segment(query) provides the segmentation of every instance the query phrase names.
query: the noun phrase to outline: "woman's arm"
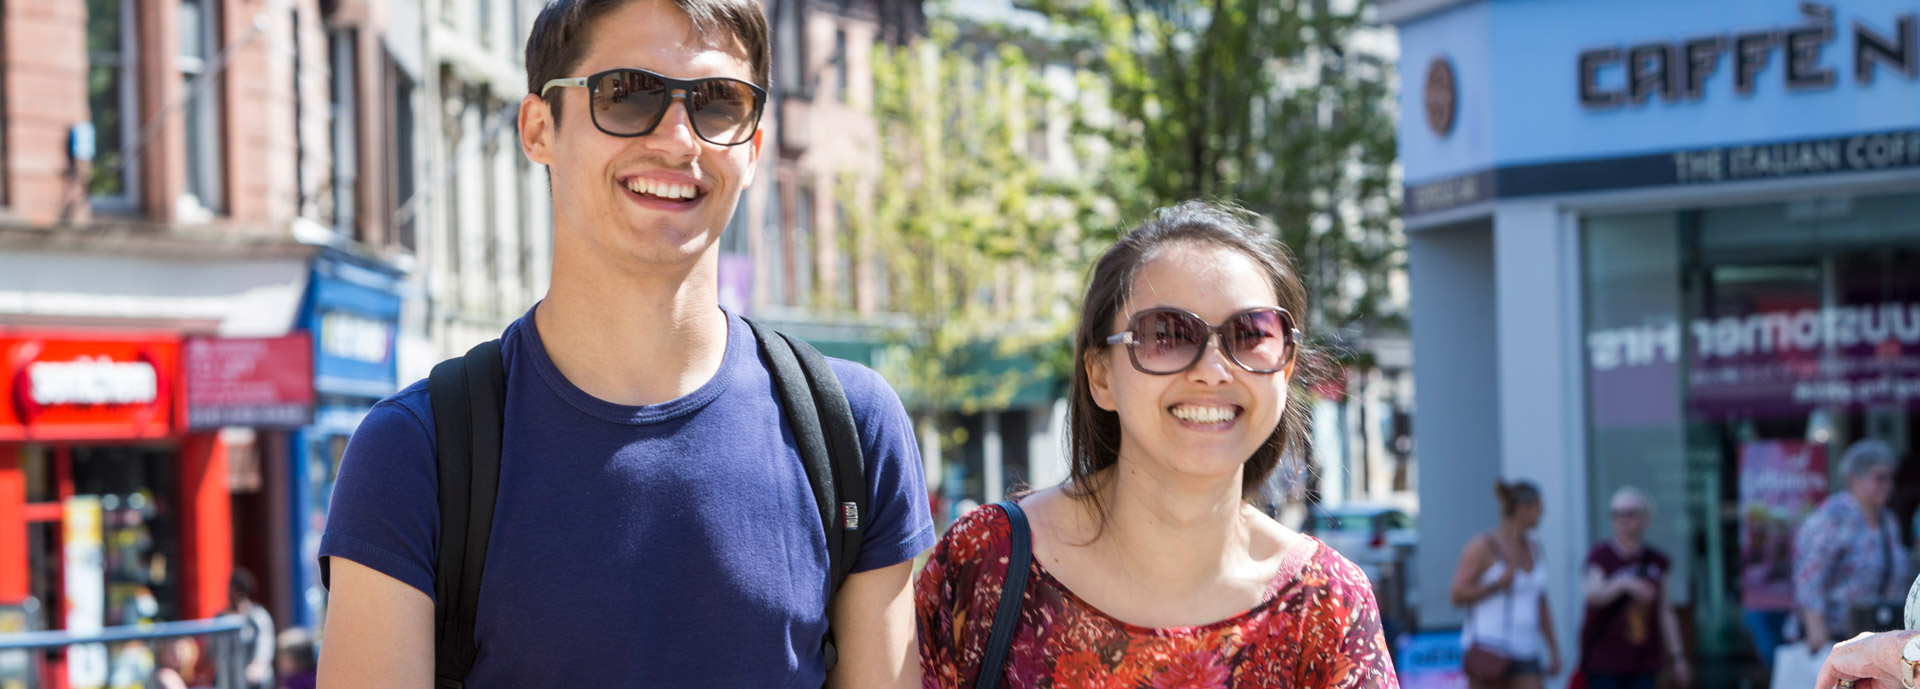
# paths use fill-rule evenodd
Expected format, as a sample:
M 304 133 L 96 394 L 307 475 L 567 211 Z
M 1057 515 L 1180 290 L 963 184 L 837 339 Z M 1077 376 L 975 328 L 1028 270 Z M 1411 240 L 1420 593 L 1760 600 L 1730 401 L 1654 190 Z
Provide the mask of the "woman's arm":
M 1670 655 L 1679 684 L 1683 686 L 1690 685 L 1690 668 L 1686 659 L 1685 650 L 1680 637 L 1676 613 L 1663 594 L 1657 604 L 1659 610 L 1662 635 Z
M 1498 593 L 1512 580 L 1510 570 L 1499 580 L 1490 585 L 1480 585 L 1477 580 L 1494 562 L 1493 551 L 1483 538 L 1476 538 L 1468 543 L 1462 552 L 1450 590 L 1450 602 L 1457 607 L 1467 607 Z
M 1806 643 L 1816 651 L 1830 640 L 1826 622 L 1828 603 L 1825 593 L 1830 589 L 1831 565 L 1842 557 L 1837 530 L 1828 510 L 1816 509 L 1799 528 L 1795 535 L 1793 566 L 1793 588 L 1795 604 L 1801 611 Z
M 1586 605 L 1591 608 L 1599 608 L 1607 605 L 1618 599 L 1625 592 L 1618 579 L 1609 579 L 1598 565 L 1589 564 L 1583 582 L 1583 589 Z
M 1550 605 L 1547 597 L 1543 592 L 1538 599 L 1540 630 L 1545 648 L 1548 652 L 1549 662 L 1546 673 L 1550 676 L 1558 674 L 1562 665 L 1562 658 L 1556 641 Z M 1543 566 L 1543 563 L 1536 563 L 1536 566 Z

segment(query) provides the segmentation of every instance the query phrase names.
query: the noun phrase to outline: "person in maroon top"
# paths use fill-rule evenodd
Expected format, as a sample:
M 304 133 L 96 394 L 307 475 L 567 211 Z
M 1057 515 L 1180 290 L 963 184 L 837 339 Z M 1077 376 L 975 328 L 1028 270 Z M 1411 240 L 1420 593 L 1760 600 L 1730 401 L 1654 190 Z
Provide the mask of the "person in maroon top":
M 1610 504 L 1614 538 L 1593 548 L 1586 561 L 1584 588 L 1587 603 L 1582 628 L 1582 670 L 1591 689 L 1654 689 L 1665 652 L 1681 685 L 1689 685 L 1690 671 L 1680 644 L 1676 617 L 1665 596 L 1665 578 L 1671 566 L 1668 556 L 1642 542 L 1652 516 L 1652 502 L 1642 491 L 1626 486 L 1615 493 Z

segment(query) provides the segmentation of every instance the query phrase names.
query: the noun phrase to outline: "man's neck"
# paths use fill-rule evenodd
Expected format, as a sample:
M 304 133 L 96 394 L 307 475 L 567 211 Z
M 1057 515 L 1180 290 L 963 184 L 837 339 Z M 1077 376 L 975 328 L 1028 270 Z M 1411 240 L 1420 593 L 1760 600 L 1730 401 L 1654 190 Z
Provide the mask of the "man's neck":
M 1643 546 L 1643 540 L 1638 538 L 1630 539 L 1617 535 L 1611 544 L 1617 554 L 1623 557 L 1633 557 L 1639 554 Z
M 658 404 L 690 394 L 715 376 L 725 355 L 728 325 L 718 306 L 716 258 L 711 252 L 690 266 L 649 271 L 618 271 L 602 260 L 568 260 L 557 252 L 551 288 L 534 313 L 534 323 L 551 361 L 570 382 L 591 396 L 612 403 L 634 406 Z

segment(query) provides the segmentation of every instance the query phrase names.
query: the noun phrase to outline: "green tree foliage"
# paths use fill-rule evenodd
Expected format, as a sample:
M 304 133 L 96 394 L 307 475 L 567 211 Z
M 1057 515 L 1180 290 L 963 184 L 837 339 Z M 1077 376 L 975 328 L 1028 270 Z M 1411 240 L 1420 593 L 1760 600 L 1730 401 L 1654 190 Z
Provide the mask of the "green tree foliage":
M 885 308 L 905 320 L 880 368 L 901 391 L 905 403 L 925 422 L 952 411 L 967 413 L 1005 407 L 1022 387 L 1062 380 L 1062 346 L 1073 319 L 1072 302 L 1082 263 L 1079 224 L 1096 195 L 1092 186 L 1050 173 L 1029 151 L 1038 114 L 1047 112 L 1047 97 L 1026 54 L 1012 44 L 963 40 L 954 23 L 935 19 L 926 38 L 903 47 L 879 46 L 873 59 L 875 119 L 880 123 L 881 176 L 871 194 L 870 212 L 850 218 L 853 231 L 873 246 L 888 287 Z M 950 446 L 965 439 L 954 430 L 943 435 Z
M 1300 266 L 1312 298 L 1305 329 L 1319 337 L 1349 338 L 1363 331 L 1403 328 L 1404 318 L 1388 301 L 1388 276 L 1404 262 L 1404 240 L 1397 223 L 1392 65 L 1350 45 L 1371 0 L 1044 0 L 1036 4 L 1073 33 L 1083 65 L 1110 81 L 1112 124 L 1095 130 L 1113 146 L 1113 169 L 1099 177 L 1128 218 L 1140 218 L 1151 208 L 1201 196 L 1232 200 L 1269 218 Z

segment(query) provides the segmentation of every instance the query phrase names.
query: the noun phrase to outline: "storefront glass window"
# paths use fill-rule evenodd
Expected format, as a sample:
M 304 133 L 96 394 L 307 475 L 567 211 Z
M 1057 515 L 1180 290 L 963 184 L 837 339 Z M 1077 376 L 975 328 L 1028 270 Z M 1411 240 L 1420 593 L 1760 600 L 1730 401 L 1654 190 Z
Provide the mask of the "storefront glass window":
M 1684 609 L 1699 654 L 1727 662 L 1698 665 L 1726 677 L 1701 677 L 1707 685 L 1734 684 L 1762 673 L 1754 637 L 1781 624 L 1791 600 L 1790 548 L 1793 532 L 1806 513 L 1843 485 L 1837 462 L 1850 443 L 1869 436 L 1888 441 L 1905 460 L 1913 455 L 1909 430 L 1920 407 L 1920 269 L 1920 194 L 1822 197 L 1754 205 L 1585 218 L 1582 234 L 1591 530 L 1594 539 L 1609 538 L 1608 499 L 1620 486 L 1633 485 L 1652 493 L 1660 511 L 1647 538 L 1675 558 L 1669 596 Z M 1912 525 L 1920 495 L 1920 463 L 1903 462 L 1889 506 L 1901 525 Z M 1900 538 L 1913 542 L 1909 526 Z

